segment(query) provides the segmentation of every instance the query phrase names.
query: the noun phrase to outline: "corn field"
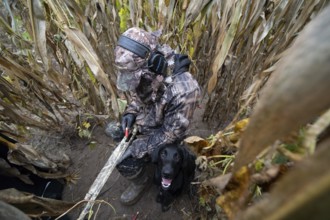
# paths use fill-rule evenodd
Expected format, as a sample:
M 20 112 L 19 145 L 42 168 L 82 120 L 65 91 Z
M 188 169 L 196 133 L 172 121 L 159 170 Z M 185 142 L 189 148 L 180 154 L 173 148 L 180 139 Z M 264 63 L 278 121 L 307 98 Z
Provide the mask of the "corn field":
M 330 107 L 329 98 L 320 98 L 328 95 L 330 78 L 324 73 L 309 91 L 314 94 L 311 98 L 292 99 L 281 106 L 273 103 L 281 103 L 281 98 L 276 99 L 276 88 L 281 88 L 283 80 L 291 84 L 278 95 L 280 97 L 290 96 L 290 86 L 295 84 L 295 79 L 282 78 L 268 82 L 272 77 L 279 77 L 289 69 L 298 66 L 295 58 L 292 51 L 302 48 L 300 53 L 316 55 L 302 46 L 293 46 L 306 26 L 313 21 L 328 4 L 326 0 L 311 1 L 303 0 L 290 1 L 284 0 L 247 0 L 227 1 L 215 0 L 183 1 L 169 0 L 90 0 L 2 0 L 0 22 L 0 97 L 0 133 L 23 143 L 30 138 L 31 130 L 51 130 L 62 131 L 68 126 L 77 124 L 77 117 L 84 115 L 101 116 L 119 119 L 121 112 L 121 105 L 116 85 L 116 72 L 114 68 L 114 50 L 119 35 L 129 27 L 136 26 L 152 31 L 162 30 L 161 42 L 168 44 L 178 52 L 188 54 L 193 62 L 191 72 L 202 88 L 204 109 L 203 120 L 222 130 L 214 136 L 212 141 L 196 137 L 188 142 L 198 148 L 213 149 L 231 146 L 238 150 L 230 177 L 226 176 L 228 180 L 206 180 L 207 185 L 224 192 L 216 201 L 230 219 L 259 219 L 267 214 L 270 219 L 305 219 L 295 211 L 318 201 L 317 192 L 290 210 L 276 204 L 270 208 L 271 199 L 282 189 L 298 200 L 298 192 L 303 193 L 303 187 L 298 187 L 296 192 L 288 186 L 291 179 L 303 177 L 303 172 L 296 171 L 298 176 L 285 179 L 271 196 L 255 207 L 247 209 L 248 196 L 242 196 L 251 186 L 253 175 L 244 169 L 249 165 L 277 150 L 292 159 L 292 155 L 280 144 L 271 145 L 277 140 L 284 139 L 289 132 L 296 131 L 310 123 L 324 123 L 319 130 L 307 130 L 314 133 L 313 139 L 306 135 L 305 141 L 315 141 L 329 124 L 326 110 Z M 315 152 L 316 142 L 310 147 L 302 147 L 306 151 L 294 162 L 301 161 L 305 163 L 300 167 L 308 167 L 308 163 L 315 163 L 311 172 L 317 171 L 314 176 L 303 180 L 302 186 L 311 187 L 310 178 L 320 178 L 315 184 L 320 187 L 321 193 L 329 195 L 330 189 L 322 184 L 329 183 L 328 171 L 321 169 L 327 161 L 325 155 L 329 155 L 329 149 L 323 147 L 321 152 Z M 240 134 L 236 141 L 230 144 L 227 135 L 244 118 L 250 118 L 246 130 L 235 130 L 234 134 Z M 239 187 L 231 191 L 218 185 L 222 182 L 239 181 Z M 329 38 L 320 38 L 313 43 L 323 44 L 325 49 L 324 56 L 329 58 Z M 322 23 L 324 28 L 315 29 L 325 36 L 329 36 L 330 26 Z M 318 64 L 329 75 L 329 64 Z M 306 57 L 299 64 L 310 63 Z M 314 99 L 325 105 L 312 104 Z M 305 109 L 308 115 L 296 113 Z M 310 105 L 315 106 L 315 110 L 307 111 Z M 314 74 L 322 71 L 314 67 Z M 302 83 L 299 88 L 310 88 Z M 296 93 L 308 95 L 297 89 Z M 329 144 L 328 138 L 322 145 Z M 315 153 L 315 157 L 305 159 Z M 313 74 L 304 76 L 314 78 Z M 278 203 L 282 202 L 278 195 Z M 329 196 L 323 199 L 329 201 Z M 308 42 L 309 38 L 303 38 Z

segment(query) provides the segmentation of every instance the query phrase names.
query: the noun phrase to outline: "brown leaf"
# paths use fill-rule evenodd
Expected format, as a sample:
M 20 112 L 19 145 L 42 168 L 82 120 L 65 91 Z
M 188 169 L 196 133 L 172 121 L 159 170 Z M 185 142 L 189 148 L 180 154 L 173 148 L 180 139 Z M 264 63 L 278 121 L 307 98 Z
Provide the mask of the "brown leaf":
M 234 169 L 237 170 L 241 167 L 253 161 L 261 151 L 276 140 L 299 128 L 312 120 L 324 111 L 330 107 L 330 99 L 325 94 L 330 94 L 330 88 L 328 83 L 330 80 L 330 42 L 323 39 L 330 39 L 330 8 L 328 8 L 308 24 L 300 34 L 292 47 L 288 49 L 286 55 L 282 58 L 262 92 L 261 96 L 250 119 L 250 123 L 242 136 L 240 143 L 240 150 L 236 158 Z
M 257 203 L 239 214 L 236 219 L 243 220 L 266 219 L 281 219 L 285 220 L 296 219 L 302 220 L 317 219 L 329 219 L 330 187 L 330 147 L 330 138 L 328 137 L 317 150 L 315 154 L 305 160 L 298 163 L 281 178 L 267 196 Z
M 206 140 L 197 136 L 190 136 L 184 140 L 185 143 L 189 145 L 193 152 L 197 155 L 201 154 L 201 153 L 204 148 L 209 146 L 209 142 Z
M 85 59 L 94 75 L 98 80 L 98 81 L 102 83 L 111 95 L 112 105 L 111 105 L 115 113 L 116 117 L 119 117 L 119 112 L 118 105 L 116 97 L 117 96 L 115 91 L 103 69 L 100 62 L 99 58 L 92 47 L 85 35 L 79 30 L 77 29 L 65 27 L 64 30 L 66 33 L 70 41 L 74 44 L 75 48 L 80 55 L 81 56 Z
M 245 201 L 249 193 L 248 190 L 249 187 L 250 175 L 247 167 L 242 167 L 239 171 L 234 174 L 226 186 L 225 191 L 223 194 L 216 199 L 216 203 L 221 207 L 222 207 L 225 212 L 229 218 L 229 219 L 233 219 L 237 212 L 243 208 L 245 204 Z
M 235 123 L 234 127 L 234 131 L 236 132 L 240 132 L 244 131 L 249 122 L 249 118 L 245 118 L 247 119 L 243 119 Z
M 210 1 L 211 0 L 200 0 L 198 1 L 190 1 L 188 7 L 186 11 L 186 15 L 184 21 L 184 27 L 187 27 L 190 23 L 194 21 L 195 19 L 201 12 L 204 8 Z
M 210 95 L 216 86 L 217 84 L 217 76 L 218 78 L 217 74 L 213 74 L 209 80 L 208 83 L 208 88 L 207 86 L 208 90 L 208 92 Z
M 219 40 L 222 44 L 221 43 L 221 48 L 214 59 L 214 61 L 212 65 L 212 76 L 209 81 L 207 90 L 210 95 L 212 91 L 213 91 L 217 82 L 217 78 L 218 72 L 222 66 L 224 62 L 236 34 L 238 26 L 242 13 L 242 11 L 243 5 L 245 1 L 239 1 L 234 9 L 233 14 L 231 18 L 231 23 L 223 41 Z
M 49 68 L 49 67 L 46 43 L 46 22 L 44 13 L 43 2 L 40 0 L 28 0 L 29 7 L 29 11 L 32 22 L 31 22 L 33 34 L 36 50 L 39 54 L 41 58 L 45 68 L 46 72 L 48 72 Z
M 31 216 L 37 217 L 44 216 L 57 216 L 63 213 L 73 206 L 75 203 L 58 200 L 40 197 L 36 196 L 33 194 L 19 191 L 13 188 L 2 190 L 0 192 L 0 200 L 1 200 L 13 205 L 19 205 L 20 209 L 25 213 Z
M 211 186 L 216 187 L 217 191 L 220 192 L 226 187 L 228 183 L 232 176 L 232 174 L 230 173 L 224 175 L 220 175 L 216 177 L 209 179 L 203 182 L 203 184 Z
M 274 165 L 269 168 L 259 173 L 256 173 L 251 176 L 251 180 L 257 184 L 261 184 L 269 182 L 273 179 L 274 179 L 279 175 L 280 171 L 280 165 Z

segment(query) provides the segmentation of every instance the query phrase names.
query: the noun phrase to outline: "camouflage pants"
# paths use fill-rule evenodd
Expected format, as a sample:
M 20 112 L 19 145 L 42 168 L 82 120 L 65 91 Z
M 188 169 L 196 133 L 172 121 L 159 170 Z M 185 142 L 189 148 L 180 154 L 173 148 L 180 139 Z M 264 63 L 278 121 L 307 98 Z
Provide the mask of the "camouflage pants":
M 144 172 L 146 165 L 150 163 L 150 161 L 151 161 L 149 156 L 146 156 L 142 158 L 136 158 L 130 157 L 124 160 L 116 166 L 117 169 L 121 175 L 129 179 L 133 179 L 138 176 L 142 172 Z

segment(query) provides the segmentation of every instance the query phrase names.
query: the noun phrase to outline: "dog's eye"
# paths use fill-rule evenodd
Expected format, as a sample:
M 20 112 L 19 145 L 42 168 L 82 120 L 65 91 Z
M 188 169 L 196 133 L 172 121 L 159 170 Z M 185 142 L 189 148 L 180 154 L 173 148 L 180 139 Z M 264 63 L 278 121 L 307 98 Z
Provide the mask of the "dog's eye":
M 167 152 L 163 151 L 160 153 L 160 157 L 163 159 L 167 158 L 166 157 L 166 153 Z
M 179 154 L 175 154 L 173 158 L 175 162 L 179 162 L 181 159 L 181 158 Z

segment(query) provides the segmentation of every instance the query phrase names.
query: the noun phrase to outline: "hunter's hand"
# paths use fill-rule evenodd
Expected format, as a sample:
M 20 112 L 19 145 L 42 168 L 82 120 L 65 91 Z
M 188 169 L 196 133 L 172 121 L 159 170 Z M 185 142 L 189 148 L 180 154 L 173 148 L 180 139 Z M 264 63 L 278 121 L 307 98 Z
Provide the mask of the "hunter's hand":
M 122 118 L 122 127 L 125 132 L 125 130 L 126 128 L 131 129 L 135 121 L 135 116 L 133 114 L 129 113 L 127 114 L 125 114 Z

